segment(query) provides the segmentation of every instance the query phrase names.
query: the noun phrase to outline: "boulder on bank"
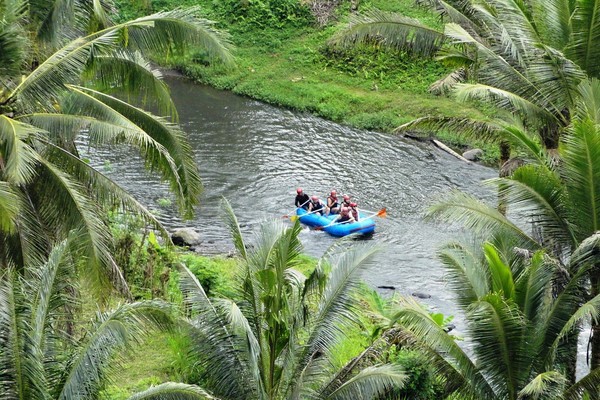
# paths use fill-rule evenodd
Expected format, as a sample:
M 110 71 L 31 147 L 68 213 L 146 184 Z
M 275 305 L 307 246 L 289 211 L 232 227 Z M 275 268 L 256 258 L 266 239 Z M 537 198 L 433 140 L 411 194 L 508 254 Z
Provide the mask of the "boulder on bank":
M 196 246 L 202 242 L 200 234 L 196 229 L 192 228 L 180 228 L 176 230 L 171 234 L 171 239 L 173 243 L 178 246 Z
M 466 159 L 470 161 L 478 161 L 481 157 L 483 154 L 483 150 L 478 148 L 468 150 L 463 153 L 462 156 Z

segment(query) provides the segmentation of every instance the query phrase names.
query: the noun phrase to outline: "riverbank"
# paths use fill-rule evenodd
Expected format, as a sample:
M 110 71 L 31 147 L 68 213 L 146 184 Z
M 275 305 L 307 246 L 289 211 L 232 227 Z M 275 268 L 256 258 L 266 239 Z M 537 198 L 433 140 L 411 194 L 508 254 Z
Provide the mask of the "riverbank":
M 299 11 L 288 8 L 288 20 L 277 19 L 277 16 L 252 14 L 248 9 L 244 18 L 226 15 L 224 7 L 205 0 L 189 0 L 177 1 L 165 0 L 154 3 L 154 11 L 175 6 L 199 4 L 207 17 L 219 22 L 218 27 L 229 31 L 236 48 L 236 67 L 228 68 L 208 63 L 201 51 L 185 59 L 172 58 L 161 61 L 164 66 L 176 69 L 197 82 L 293 110 L 311 113 L 332 121 L 358 128 L 390 133 L 401 124 L 426 115 L 463 117 L 482 115 L 481 111 L 443 96 L 436 96 L 428 92 L 428 87 L 450 70 L 437 61 L 417 59 L 402 53 L 369 48 L 334 52 L 327 44 L 328 40 L 348 23 L 351 2 L 340 2 L 335 16 L 329 24 L 321 28 L 305 21 Z M 359 5 L 359 12 L 374 8 L 403 13 L 436 28 L 440 28 L 440 22 L 427 9 L 415 7 L 414 0 L 401 0 L 392 5 L 384 1 L 375 0 L 367 4 Z M 491 165 L 498 157 L 497 147 L 459 137 L 444 131 L 431 134 L 460 152 L 468 148 L 479 147 L 485 149 L 483 161 Z M 134 16 L 136 11 L 129 6 L 123 11 L 126 17 Z M 259 24 L 258 17 L 265 19 L 272 18 L 271 23 Z M 243 12 L 236 10 L 239 16 Z

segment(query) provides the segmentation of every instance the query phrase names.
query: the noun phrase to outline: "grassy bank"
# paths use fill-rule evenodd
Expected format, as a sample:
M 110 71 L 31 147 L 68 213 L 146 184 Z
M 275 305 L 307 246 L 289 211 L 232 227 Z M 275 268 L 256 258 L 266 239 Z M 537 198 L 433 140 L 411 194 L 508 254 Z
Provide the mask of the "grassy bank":
M 204 16 L 219 22 L 217 26 L 230 32 L 232 41 L 236 47 L 236 67 L 230 68 L 210 64 L 201 51 L 187 58 L 162 60 L 165 64 L 181 71 L 196 81 L 283 107 L 314 114 L 336 122 L 364 129 L 389 132 L 401 124 L 425 115 L 448 116 L 482 115 L 480 111 L 473 107 L 458 103 L 446 97 L 431 95 L 427 88 L 450 70 L 437 61 L 414 58 L 403 53 L 364 47 L 352 50 L 334 50 L 327 45 L 328 40 L 348 22 L 351 5 L 349 1 L 342 1 L 330 23 L 321 28 L 317 26 L 307 10 L 300 8 L 294 0 L 267 0 L 252 2 L 229 1 L 217 2 L 207 0 L 153 1 L 150 9 L 141 10 L 123 2 L 123 18 L 132 17 L 141 13 L 179 6 L 199 5 Z M 440 28 L 440 21 L 426 9 L 417 7 L 414 0 L 400 0 L 393 2 L 382 0 L 359 2 L 359 12 L 372 8 L 403 13 L 433 27 Z M 476 142 L 468 142 L 448 132 L 434 132 L 435 136 L 460 150 L 469 147 L 481 147 L 485 149 L 487 162 L 497 159 L 496 148 Z

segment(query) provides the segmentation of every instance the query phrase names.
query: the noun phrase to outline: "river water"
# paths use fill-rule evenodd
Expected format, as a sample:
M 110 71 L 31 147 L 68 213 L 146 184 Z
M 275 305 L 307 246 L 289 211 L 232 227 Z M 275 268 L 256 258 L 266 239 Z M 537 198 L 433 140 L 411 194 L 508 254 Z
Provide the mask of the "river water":
M 375 265 L 363 274 L 365 281 L 374 286 L 393 286 L 404 295 L 420 291 L 432 297 L 423 301 L 433 309 L 448 315 L 457 314 L 450 291 L 444 283 L 443 268 L 434 255 L 440 246 L 461 232 L 423 219 L 424 210 L 436 199 L 454 189 L 459 189 L 490 201 L 494 201 L 493 193 L 480 185 L 483 180 L 497 176 L 497 170 L 474 164 L 467 164 L 430 145 L 395 136 L 350 128 L 309 115 L 285 110 L 177 78 L 168 78 L 183 128 L 189 136 L 205 187 L 196 217 L 193 221 L 180 221 L 175 212 L 157 205 L 169 197 L 165 186 L 145 171 L 139 159 L 124 149 L 112 149 L 94 156 L 95 161 L 105 163 L 108 174 L 150 208 L 160 209 L 162 221 L 170 228 L 185 226 L 198 228 L 205 240 L 202 250 L 209 252 L 227 252 L 233 248 L 227 229 L 221 220 L 219 205 L 222 195 L 230 201 L 244 230 L 249 232 L 266 218 L 279 218 L 294 211 L 295 188 L 301 185 L 309 195 L 318 194 L 322 199 L 332 189 L 349 194 L 365 209 L 375 211 L 387 207 L 387 218 L 377 220 L 376 232 L 370 239 L 384 244 L 384 250 L 377 256 Z M 307 253 L 319 257 L 335 239 L 323 232 L 305 229 L 300 236 Z

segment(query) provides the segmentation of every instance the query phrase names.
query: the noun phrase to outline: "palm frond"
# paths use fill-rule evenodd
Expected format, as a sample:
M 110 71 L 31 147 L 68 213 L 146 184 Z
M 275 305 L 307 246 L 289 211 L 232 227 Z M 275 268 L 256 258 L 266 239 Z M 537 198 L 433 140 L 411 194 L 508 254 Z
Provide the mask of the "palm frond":
M 360 270 L 367 267 L 373 256 L 378 251 L 378 247 L 370 244 L 361 244 L 349 249 L 331 260 L 332 269 L 328 277 L 325 288 L 317 303 L 317 309 L 309 315 L 310 321 L 310 330 L 304 347 L 300 353 L 290 380 L 292 386 L 302 386 L 308 383 L 304 380 L 315 376 L 311 368 L 323 368 L 315 358 L 315 354 L 323 354 L 328 355 L 337 341 L 343 334 L 343 327 L 354 321 L 356 317 L 353 308 L 354 300 L 351 293 L 358 288 Z
M 461 83 L 465 82 L 467 78 L 467 74 L 465 68 L 461 67 L 453 71 L 449 74 L 430 85 L 429 92 L 436 95 L 447 94 L 457 83 Z M 446 55 L 443 57 L 438 57 L 438 59 L 447 63 L 449 60 L 450 55 Z M 465 64 L 472 60 L 465 58 L 461 58 L 461 62 Z M 455 63 L 459 63 L 457 61 L 457 55 L 453 55 L 451 60 Z
M 70 42 L 49 57 L 30 74 L 23 79 L 10 94 L 9 98 L 18 99 L 27 112 L 31 105 L 41 106 L 46 111 L 52 110 L 54 103 L 67 84 L 77 83 L 82 72 L 87 68 L 90 57 L 109 56 L 130 45 L 143 52 L 185 50 L 190 45 L 201 45 L 210 55 L 229 63 L 232 59 L 229 42 L 225 35 L 212 28 L 212 22 L 195 17 L 198 8 L 165 11 L 109 27 L 84 37 L 78 38 Z
M 330 45 L 336 45 L 347 46 L 351 44 L 370 42 L 375 42 L 388 47 L 428 57 L 432 57 L 442 45 L 444 40 L 444 34 L 424 25 L 417 20 L 400 15 L 373 10 L 364 15 L 354 17 L 347 28 L 341 31 L 329 41 Z
M 167 382 L 162 384 L 152 387 L 129 397 L 129 400 L 218 400 L 203 389 L 197 386 L 188 384 L 171 382 Z
M 39 135 L 39 130 L 32 126 L 15 120 L 10 118 L 5 115 L 0 115 L 0 149 L 2 152 L 3 163 L 1 171 L 2 179 L 16 185 L 27 183 L 31 181 L 35 173 L 35 166 L 39 160 L 39 156 L 35 150 L 28 144 L 30 140 Z
M 177 112 L 167 85 L 162 79 L 162 73 L 157 69 L 152 68 L 149 61 L 144 58 L 139 52 L 118 52 L 110 56 L 104 56 L 94 57 L 89 65 L 86 74 L 93 87 L 106 93 L 110 93 L 127 99 L 131 103 L 139 103 L 144 106 L 156 106 L 160 115 L 170 115 L 172 120 L 177 120 Z
M 19 197 L 12 189 L 8 182 L 0 181 L 0 232 L 9 233 L 14 232 L 16 219 L 19 213 L 20 207 Z
M 146 301 L 121 305 L 111 312 L 98 315 L 95 328 L 90 336 L 85 338 L 76 355 L 71 361 L 58 398 L 63 399 L 83 399 L 98 392 L 99 388 L 109 380 L 108 367 L 116 368 L 115 356 L 124 353 L 146 335 L 151 333 L 151 328 L 164 329 L 165 325 L 171 320 L 171 306 L 163 302 L 157 301 Z
M 579 241 L 600 229 L 600 128 L 590 120 L 574 122 L 570 134 L 564 137 L 564 178 L 573 210 L 571 219 Z
M 482 140 L 492 142 L 496 142 L 502 139 L 502 126 L 496 121 L 486 121 L 469 118 L 449 117 L 441 117 L 428 116 L 421 117 L 400 126 L 393 131 L 396 133 L 423 132 L 430 132 L 434 133 L 441 130 L 447 130 L 467 138 Z
M 574 3 L 569 0 L 536 0 L 533 7 L 534 18 L 539 27 L 540 32 L 544 37 L 544 42 L 556 49 L 563 51 L 570 42 L 573 29 L 573 23 L 572 16 Z
M 202 188 L 197 168 L 191 148 L 179 127 L 116 98 L 94 90 L 78 86 L 71 86 L 72 90 L 79 95 L 79 105 L 83 109 L 74 109 L 79 113 L 90 115 L 99 119 L 127 126 L 131 129 L 138 128 L 136 134 L 132 139 L 138 146 L 150 168 L 159 170 L 163 178 L 169 182 L 171 189 L 177 197 L 181 212 L 187 218 L 191 218 L 194 206 L 198 203 L 198 198 Z
M 526 322 L 514 303 L 506 300 L 500 293 L 490 293 L 478 302 L 473 304 L 468 311 L 469 329 L 471 336 L 478 339 L 473 343 L 475 352 L 480 368 L 491 386 L 502 396 L 515 398 L 523 380 L 528 378 L 529 371 L 526 367 L 529 360 L 528 358 L 529 352 L 525 351 L 522 340 Z
M 578 87 L 578 95 L 575 109 L 576 111 L 574 117 L 581 119 L 588 119 L 592 121 L 596 124 L 600 124 L 600 81 L 596 78 L 582 80 L 582 81 Z
M 26 55 L 26 50 L 28 42 L 24 25 L 25 21 L 27 1 L 11 1 L 3 3 L 2 18 L 0 21 L 0 49 L 3 49 L 0 53 L 0 76 L 4 78 L 18 75 L 21 71 Z M 0 86 L 7 90 L 8 83 L 4 79 Z M 0 95 L 0 98 L 4 97 Z
M 510 178 L 498 178 L 487 181 L 491 184 L 498 185 L 501 195 L 511 199 L 511 206 L 524 211 L 543 229 L 545 234 L 561 243 L 569 243 L 576 244 L 577 241 L 569 221 L 569 214 L 564 202 L 565 194 L 564 188 L 560 179 L 556 173 L 544 166 L 526 165 L 517 169 Z
M 95 189 L 90 194 L 98 203 L 104 206 L 110 206 L 118 208 L 134 214 L 142 218 L 145 222 L 149 224 L 165 238 L 169 240 L 169 235 L 165 228 L 147 208 L 136 200 L 134 197 L 112 180 L 84 161 L 80 158 L 53 144 L 43 140 L 38 140 L 46 145 L 48 150 L 59 154 L 57 162 L 59 162 L 64 171 L 68 171 L 71 177 L 85 187 L 92 187 Z
M 427 212 L 426 217 L 438 219 L 450 223 L 459 224 L 483 237 L 490 237 L 498 234 L 511 236 L 516 238 L 522 243 L 522 247 L 536 249 L 541 246 L 529 236 L 495 209 L 483 203 L 472 196 L 454 190 L 450 195 L 440 202 L 432 206 Z
M 407 380 L 409 378 L 400 367 L 387 364 L 389 365 L 373 366 L 362 369 L 359 373 L 344 383 L 329 395 L 326 399 L 347 399 L 352 398 L 359 399 L 374 399 L 378 398 L 393 388 L 401 388 Z
M 573 36 L 571 45 L 568 50 L 579 66 L 590 76 L 597 77 L 600 72 L 600 48 L 596 45 L 600 39 L 600 18 L 597 17 L 600 15 L 600 0 L 579 0 L 572 16 Z
M 226 198 L 222 198 L 221 202 L 221 206 L 224 211 L 225 221 L 230 231 L 235 247 L 240 254 L 243 260 L 247 260 L 248 256 L 247 257 L 246 247 L 242 233 L 236 216 L 229 202 Z
M 201 14 L 201 7 L 178 8 L 167 11 L 163 11 L 128 22 L 115 27 L 120 30 L 128 29 L 128 40 L 126 44 L 136 50 L 140 50 L 144 54 L 155 52 L 160 54 L 183 53 L 190 49 L 199 48 L 203 49 L 212 60 L 218 60 L 227 65 L 233 65 L 234 61 L 232 54 L 233 46 L 228 34 L 215 28 L 215 22 L 197 16 Z
M 581 399 L 584 392 L 586 391 L 590 394 L 596 393 L 597 389 L 600 384 L 600 368 L 596 368 L 590 372 L 566 390 L 563 395 L 564 400 L 577 400 Z
M 444 265 L 446 273 L 446 280 L 453 289 L 457 296 L 457 303 L 464 309 L 482 297 L 490 291 L 489 278 L 489 270 L 481 267 L 483 255 L 481 251 L 480 243 L 469 245 L 458 242 L 452 242 L 444 246 L 438 253 L 438 257 Z
M 32 188 L 32 194 L 35 193 L 36 207 L 45 223 L 56 228 L 57 233 L 66 237 L 72 229 L 81 230 L 82 234 L 78 236 L 75 242 L 78 247 L 85 250 L 85 254 L 88 267 L 85 276 L 96 287 L 103 287 L 108 278 L 119 287 L 126 288 L 127 286 L 121 273 L 113 260 L 110 248 L 110 231 L 99 216 L 102 214 L 97 205 L 86 193 L 85 189 L 57 167 L 43 159 L 41 163 L 43 168 L 40 172 L 39 177 L 45 184 Z M 59 208 L 53 205 L 58 201 L 63 206 Z
M 204 372 L 210 379 L 213 392 L 226 398 L 245 398 L 251 393 L 260 390 L 257 386 L 252 386 L 250 382 L 258 377 L 249 369 L 253 366 L 248 365 L 248 358 L 239 351 L 244 347 L 244 343 L 239 343 L 239 337 L 229 331 L 227 317 L 223 315 L 211 303 L 197 278 L 184 266 L 180 266 L 180 286 L 184 296 L 185 303 L 194 313 L 195 319 L 191 321 L 193 348 L 198 357 L 198 362 L 206 367 Z
M 424 349 L 423 354 L 428 357 L 433 366 L 449 375 L 455 373 L 456 378 L 464 382 L 460 387 L 461 392 L 466 392 L 472 394 L 474 398 L 494 398 L 494 391 L 480 372 L 474 363 L 460 347 L 452 336 L 445 332 L 443 328 L 432 319 L 430 314 L 419 304 L 414 299 L 402 298 L 400 304 L 400 309 L 391 319 L 398 322 L 403 329 L 411 334 L 400 337 L 402 344 L 419 350 Z
M 540 107 L 538 103 L 534 103 L 526 98 L 520 96 L 514 92 L 504 90 L 498 87 L 481 84 L 457 84 L 453 92 L 458 100 L 464 102 L 475 99 L 484 101 L 502 109 L 518 112 L 529 120 L 538 122 L 555 120 L 555 116 L 545 109 Z
M 519 391 L 518 396 L 519 399 L 551 400 L 556 399 L 563 398 L 564 389 L 567 383 L 566 377 L 557 371 L 548 371 L 537 375 Z

